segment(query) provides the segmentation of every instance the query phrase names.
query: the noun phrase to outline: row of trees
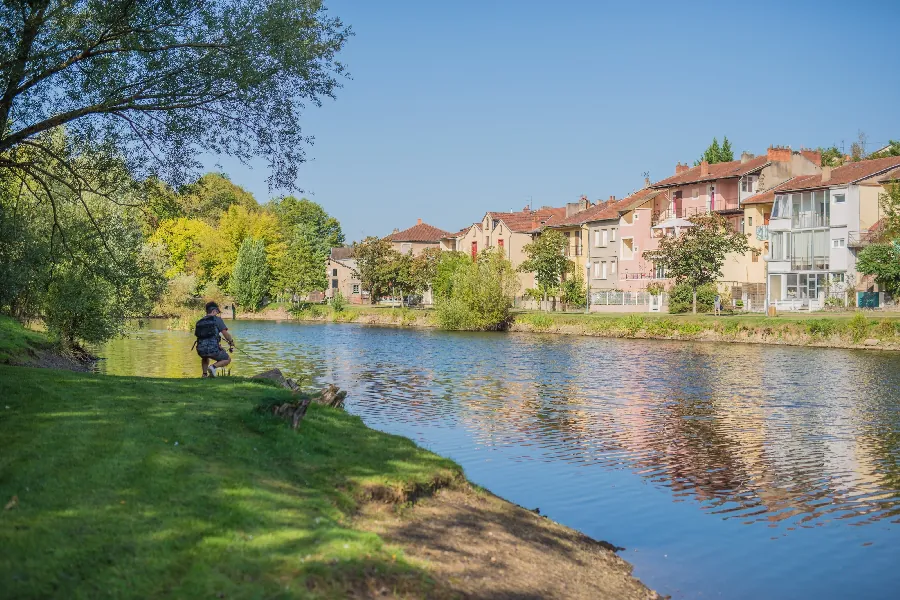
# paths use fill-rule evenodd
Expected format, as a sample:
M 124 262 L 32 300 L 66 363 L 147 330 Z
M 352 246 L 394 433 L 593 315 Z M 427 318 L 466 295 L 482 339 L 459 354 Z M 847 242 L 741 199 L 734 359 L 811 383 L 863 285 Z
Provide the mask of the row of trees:
M 299 127 L 304 109 L 334 96 L 346 72 L 336 56 L 353 33 L 318 0 L 221 2 L 216 0 L 75 2 L 44 0 L 3 3 L 0 13 L 0 219 L 0 310 L 23 319 L 41 319 L 65 341 L 102 341 L 115 333 L 127 317 L 146 313 L 164 292 L 182 290 L 188 295 L 202 285 L 228 288 L 247 271 L 266 285 L 235 286 L 249 307 L 259 302 L 259 292 L 309 288 L 307 262 L 320 259 L 319 238 L 303 230 L 313 220 L 292 213 L 318 209 L 298 199 L 263 208 L 221 176 L 197 180 L 202 156 L 228 155 L 247 163 L 256 156 L 268 161 L 271 187 L 293 188 L 311 138 Z M 259 265 L 259 243 L 265 249 L 266 269 L 254 271 L 244 265 Z

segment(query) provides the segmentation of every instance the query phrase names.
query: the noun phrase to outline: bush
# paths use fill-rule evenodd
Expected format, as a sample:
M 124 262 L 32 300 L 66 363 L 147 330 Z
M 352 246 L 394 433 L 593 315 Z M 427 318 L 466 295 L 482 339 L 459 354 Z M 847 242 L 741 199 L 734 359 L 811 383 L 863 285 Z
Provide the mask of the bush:
M 687 284 L 682 283 L 676 285 L 670 290 L 669 297 L 669 312 L 674 314 L 681 313 L 692 312 L 693 302 L 693 289 Z M 697 308 L 698 312 L 709 312 L 713 310 L 714 306 L 714 300 L 718 290 L 714 284 L 707 284 L 697 289 Z
M 336 291 L 331 301 L 331 306 L 334 312 L 339 313 L 343 311 L 347 306 L 346 300 L 340 291 Z
M 453 277 L 451 290 L 447 298 L 439 299 L 436 308 L 436 317 L 440 328 L 458 330 L 500 330 L 508 325 L 514 296 L 519 286 L 518 279 L 512 265 L 504 256 L 501 250 L 484 250 L 478 256 L 478 260 L 474 262 L 460 262 Z
M 73 346 L 78 339 L 90 343 L 100 343 L 116 335 L 119 331 L 126 314 L 116 299 L 118 291 L 109 283 L 75 267 L 58 271 L 48 288 L 45 299 L 44 321 L 50 333 L 60 338 L 66 345 Z
M 269 287 L 269 279 L 270 275 L 264 242 L 253 238 L 246 238 L 241 244 L 233 270 L 230 285 L 232 294 L 238 304 L 252 312 L 256 311 L 261 307 Z
M 829 337 L 839 331 L 838 324 L 832 319 L 814 319 L 807 322 L 806 325 L 807 333 L 813 336 Z
M 848 325 L 853 341 L 856 342 L 862 341 L 867 336 L 870 324 L 869 321 L 863 313 L 857 312 L 851 320 Z
M 622 320 L 622 324 L 623 328 L 629 335 L 634 336 L 644 327 L 644 317 L 637 315 L 629 315 Z
M 676 325 L 672 320 L 664 318 L 662 319 L 655 319 L 650 321 L 646 326 L 646 330 L 649 335 L 663 337 L 671 336 L 676 330 Z

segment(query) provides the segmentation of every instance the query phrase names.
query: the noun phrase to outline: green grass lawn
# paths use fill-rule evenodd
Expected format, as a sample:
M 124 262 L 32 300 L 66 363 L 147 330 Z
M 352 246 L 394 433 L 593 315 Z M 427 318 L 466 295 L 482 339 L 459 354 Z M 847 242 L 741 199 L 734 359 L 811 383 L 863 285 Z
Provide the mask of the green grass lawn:
M 350 518 L 360 497 L 369 490 L 406 490 L 458 476 L 457 465 L 416 447 L 410 440 L 373 431 L 346 413 L 313 405 L 297 433 L 279 419 L 254 411 L 255 405 L 288 399 L 286 391 L 239 378 L 183 380 L 111 377 L 50 370 L 0 366 L 0 508 L 17 496 L 16 505 L 0 512 L 0 598 L 289 598 L 339 598 L 384 586 L 394 591 L 426 596 L 431 584 L 427 574 L 405 560 L 398 550 L 385 546 L 375 534 L 354 530 Z

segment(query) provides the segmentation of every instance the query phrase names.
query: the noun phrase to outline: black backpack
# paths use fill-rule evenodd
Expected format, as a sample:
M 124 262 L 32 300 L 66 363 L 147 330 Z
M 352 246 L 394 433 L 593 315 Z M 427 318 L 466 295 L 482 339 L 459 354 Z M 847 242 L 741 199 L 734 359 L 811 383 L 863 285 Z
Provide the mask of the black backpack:
M 208 339 L 218 338 L 219 332 L 215 320 L 215 316 L 211 315 L 207 315 L 196 322 L 194 334 L 198 342 Z

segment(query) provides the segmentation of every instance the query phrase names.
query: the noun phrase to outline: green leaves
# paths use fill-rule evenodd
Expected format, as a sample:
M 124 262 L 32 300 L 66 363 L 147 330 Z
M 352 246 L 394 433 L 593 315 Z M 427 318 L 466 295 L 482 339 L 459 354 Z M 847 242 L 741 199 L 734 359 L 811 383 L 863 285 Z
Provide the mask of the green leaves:
M 859 273 L 875 276 L 877 283 L 893 296 L 900 296 L 900 242 L 890 243 L 882 243 L 869 245 L 860 252 L 857 258 L 856 268 Z
M 572 268 L 572 262 L 563 255 L 568 239 L 559 231 L 548 229 L 524 247 L 524 251 L 528 257 L 517 269 L 522 272 L 531 272 L 535 274 L 535 278 L 541 292 L 546 295 L 551 289 L 558 288 L 564 275 Z
M 717 214 L 692 217 L 693 227 L 686 228 L 678 235 L 666 236 L 660 239 L 657 250 L 643 252 L 644 258 L 665 269 L 668 277 L 674 278 L 677 283 L 685 283 L 695 290 L 703 285 L 713 283 L 722 276 L 722 269 L 727 254 L 732 253 L 744 254 L 749 251 L 758 252 L 750 246 L 745 235 L 731 230 L 728 220 Z
M 726 135 L 721 146 L 715 136 L 711 144 L 694 164 L 696 166 L 705 161 L 711 164 L 734 161 L 734 157 L 730 142 Z
M 233 269 L 230 287 L 235 300 L 242 306 L 252 311 L 256 311 L 260 308 L 269 288 L 269 267 L 267 262 L 265 245 L 262 240 L 247 238 L 242 243 Z

